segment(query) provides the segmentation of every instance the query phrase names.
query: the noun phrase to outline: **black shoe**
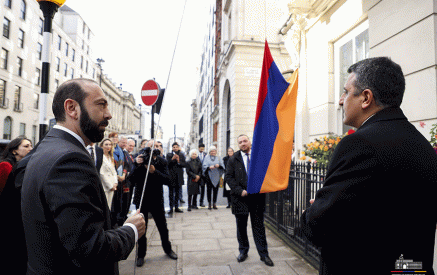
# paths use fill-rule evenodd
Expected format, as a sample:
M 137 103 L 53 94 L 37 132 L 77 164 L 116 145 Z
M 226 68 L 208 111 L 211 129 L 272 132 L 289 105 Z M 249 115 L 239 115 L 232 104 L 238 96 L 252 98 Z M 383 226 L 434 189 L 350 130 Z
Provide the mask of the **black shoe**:
M 217 209 L 216 210 L 218 209 L 215 203 L 213 205 L 213 209 Z
M 187 211 L 191 212 L 191 207 L 188 207 Z
M 167 256 L 174 260 L 177 260 L 178 258 L 176 253 L 172 250 L 168 253 L 167 252 Z
M 206 206 L 202 203 L 201 202 L 200 207 L 204 207 Z
M 193 206 L 192 209 L 200 209 L 196 206 Z
M 269 256 L 264 256 L 266 257 L 261 258 L 261 262 L 262 261 L 268 266 L 274 266 L 274 264 L 270 258 Z
M 175 212 L 179 213 L 183 213 L 183 211 L 181 209 L 177 208 L 176 207 Z
M 240 262 L 242 262 L 246 260 L 248 256 L 247 254 L 242 254 L 242 253 L 237 257 L 237 261 Z
M 139 267 L 143 266 L 144 264 L 144 258 L 138 258 L 136 261 L 136 266 Z
M 180 201 L 181 203 L 185 203 L 185 201 L 181 199 Z
M 173 210 L 171 210 L 167 212 L 169 213 L 167 214 L 173 214 Z
M 231 208 L 231 205 L 229 205 L 225 208 Z

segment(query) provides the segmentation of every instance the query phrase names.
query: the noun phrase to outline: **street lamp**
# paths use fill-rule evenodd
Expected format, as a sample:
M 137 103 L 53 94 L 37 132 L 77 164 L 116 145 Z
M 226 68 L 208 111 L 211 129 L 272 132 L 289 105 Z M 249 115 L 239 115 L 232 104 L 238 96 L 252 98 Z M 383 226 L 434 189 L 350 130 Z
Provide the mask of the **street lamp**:
M 100 68 L 100 85 L 99 83 L 100 87 L 102 83 L 102 63 L 106 62 L 101 58 L 97 58 L 98 65 Z
M 50 50 L 52 38 L 52 21 L 57 10 L 64 4 L 66 0 L 37 0 L 43 13 L 44 19 L 43 39 L 42 60 L 41 92 L 41 107 L 39 116 L 40 130 L 39 136 L 39 140 L 42 140 L 47 132 L 48 128 L 47 115 L 47 100 L 49 92 L 50 59 Z

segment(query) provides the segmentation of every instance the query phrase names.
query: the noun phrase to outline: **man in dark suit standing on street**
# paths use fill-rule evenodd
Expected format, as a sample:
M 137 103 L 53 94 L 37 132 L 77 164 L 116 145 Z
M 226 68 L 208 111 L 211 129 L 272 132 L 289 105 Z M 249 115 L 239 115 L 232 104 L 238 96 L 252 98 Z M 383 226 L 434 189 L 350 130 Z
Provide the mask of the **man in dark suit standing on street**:
M 151 150 L 150 155 L 154 156 L 150 162 L 150 170 L 147 162 L 145 162 L 143 153 L 136 158 L 137 166 L 131 176 L 130 179 L 135 186 L 134 203 L 139 210 L 143 193 L 144 193 L 144 196 L 140 211 L 146 215 L 151 214 L 154 220 L 160 234 L 162 247 L 165 253 L 172 259 L 176 260 L 177 256 L 171 247 L 171 243 L 169 239 L 169 233 L 165 216 L 163 190 L 163 184 L 168 184 L 169 178 L 169 174 L 167 166 L 167 162 L 164 158 L 160 156 L 160 147 L 158 142 L 153 143 L 153 139 L 148 141 L 146 147 L 151 149 L 154 143 L 154 146 L 157 151 Z M 137 266 L 143 266 L 147 250 L 147 237 L 145 235 L 138 240 L 138 259 L 135 261 Z M 149 170 L 149 173 L 145 184 L 146 175 Z M 148 220 L 146 220 L 147 225 Z
M 241 262 L 246 260 L 248 256 L 249 246 L 249 242 L 247 232 L 247 225 L 249 214 L 251 219 L 252 229 L 254 239 L 260 258 L 266 265 L 270 266 L 274 265 L 269 256 L 267 245 L 264 222 L 265 202 L 265 194 L 252 194 L 248 195 L 247 190 L 247 173 L 250 163 L 251 143 L 247 135 L 240 135 L 237 139 L 238 145 L 240 149 L 228 160 L 225 179 L 231 189 L 232 213 L 236 216 L 237 232 L 237 237 L 239 245 L 239 255 L 236 261 Z
M 169 214 L 173 214 L 173 207 L 176 211 L 174 212 L 183 213 L 183 212 L 178 206 L 181 199 L 180 194 L 181 194 L 180 190 L 184 184 L 184 173 L 183 169 L 186 165 L 185 158 L 184 154 L 180 151 L 178 142 L 174 142 L 172 145 L 172 152 L 167 154 L 166 159 L 168 164 L 168 168 L 170 176 L 169 189 L 169 199 L 170 209 Z
M 55 93 L 52 108 L 57 124 L 40 143 L 28 163 L 23 182 L 21 207 L 28 254 L 28 274 L 118 274 L 118 261 L 126 259 L 132 250 L 137 239 L 145 233 L 145 222 L 142 214 L 136 214 L 129 218 L 122 227 L 111 231 L 109 211 L 105 195 L 95 165 L 86 149 L 87 145 L 102 140 L 105 129 L 111 117 L 108 107 L 108 103 L 102 90 L 94 80 L 84 79 L 73 79 L 62 84 Z
M 204 203 L 205 191 L 206 180 L 204 179 L 200 181 L 200 187 L 199 206 L 201 207 L 205 207 Z M 203 164 L 203 161 L 207 154 L 204 152 L 205 148 L 205 146 L 202 142 L 198 147 L 199 149 L 199 153 L 198 157 L 202 164 Z M 201 177 L 204 178 L 203 174 Z
M 351 66 L 348 70 L 350 74 L 339 102 L 344 111 L 344 124 L 357 128 L 356 132 L 343 138 L 336 148 L 331 159 L 323 188 L 318 191 L 311 205 L 302 216 L 304 233 L 310 241 L 321 248 L 320 274 L 388 274 L 397 269 L 404 269 L 399 264 L 401 259 L 405 258 L 417 264 L 415 269 L 430 274 L 434 274 L 432 267 L 437 216 L 435 208 L 435 199 L 437 179 L 437 155 L 428 141 L 407 119 L 400 108 L 405 90 L 405 80 L 401 67 L 386 57 L 377 57 L 363 60 Z

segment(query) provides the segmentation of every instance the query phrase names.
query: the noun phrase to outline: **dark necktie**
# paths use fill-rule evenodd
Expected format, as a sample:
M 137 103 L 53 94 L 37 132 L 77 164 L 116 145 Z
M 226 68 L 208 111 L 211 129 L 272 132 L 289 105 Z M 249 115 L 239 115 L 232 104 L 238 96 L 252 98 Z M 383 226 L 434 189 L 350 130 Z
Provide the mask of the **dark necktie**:
M 91 159 L 93 160 L 93 164 L 95 164 L 95 156 L 94 151 L 92 147 L 89 147 L 90 151 Z
M 247 159 L 247 171 L 245 172 L 248 172 L 249 171 L 250 159 L 249 155 L 250 154 L 246 153 Z

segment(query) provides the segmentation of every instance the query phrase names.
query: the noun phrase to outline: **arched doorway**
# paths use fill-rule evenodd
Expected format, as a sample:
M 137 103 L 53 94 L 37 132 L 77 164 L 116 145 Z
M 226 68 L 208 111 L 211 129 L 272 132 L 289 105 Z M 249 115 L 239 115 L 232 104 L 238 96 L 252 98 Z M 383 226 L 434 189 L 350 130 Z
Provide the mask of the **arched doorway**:
M 3 139 L 6 139 L 11 140 L 12 126 L 12 120 L 9 116 L 4 119 L 3 134 Z

